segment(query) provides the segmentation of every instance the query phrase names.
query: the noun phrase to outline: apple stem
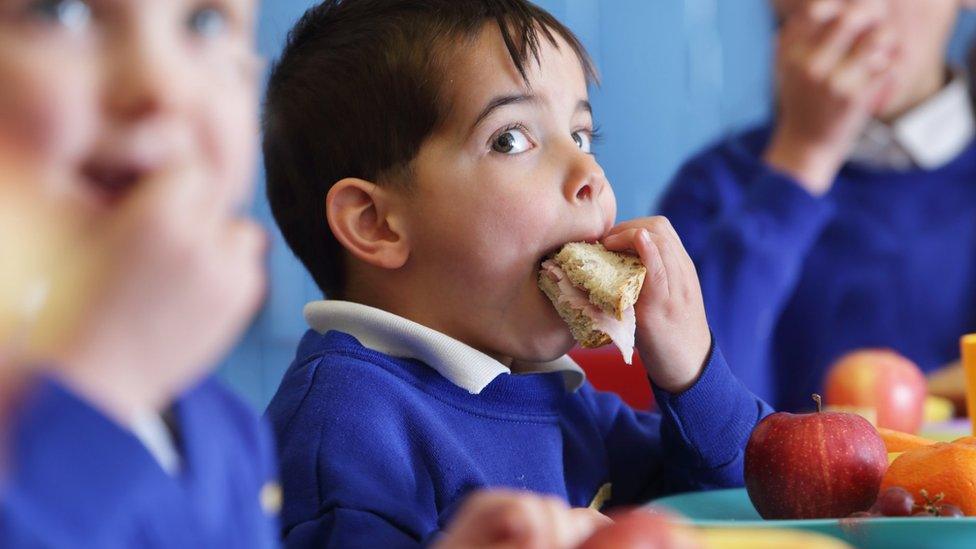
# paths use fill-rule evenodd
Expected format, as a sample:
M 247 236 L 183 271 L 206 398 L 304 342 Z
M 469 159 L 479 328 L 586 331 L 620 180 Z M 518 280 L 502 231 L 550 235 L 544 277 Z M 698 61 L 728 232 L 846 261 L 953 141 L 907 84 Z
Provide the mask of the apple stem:
M 811 396 L 816 403 L 817 407 L 817 413 L 822 412 L 822 400 L 820 395 L 815 393 Z

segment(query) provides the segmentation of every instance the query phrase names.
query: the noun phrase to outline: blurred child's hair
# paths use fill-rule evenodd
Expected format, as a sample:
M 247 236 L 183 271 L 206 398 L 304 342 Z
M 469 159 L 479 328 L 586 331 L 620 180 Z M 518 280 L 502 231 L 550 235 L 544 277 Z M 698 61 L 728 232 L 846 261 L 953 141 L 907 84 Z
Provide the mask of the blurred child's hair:
M 563 38 L 578 56 L 589 82 L 597 80 L 593 64 L 578 39 L 549 13 L 525 0 L 327 0 L 306 12 L 290 33 L 282 55 L 273 66 L 265 103 L 263 151 L 267 173 L 267 193 L 274 217 L 290 247 L 328 297 L 341 297 L 344 286 L 344 251 L 329 229 L 325 213 L 325 198 L 333 184 L 346 177 L 358 177 L 379 184 L 409 184 L 410 166 L 425 139 L 442 123 L 450 109 L 444 92 L 454 55 L 470 45 L 488 22 L 498 25 L 512 61 L 524 79 L 529 56 L 539 63 L 540 39 L 556 45 L 555 34 Z

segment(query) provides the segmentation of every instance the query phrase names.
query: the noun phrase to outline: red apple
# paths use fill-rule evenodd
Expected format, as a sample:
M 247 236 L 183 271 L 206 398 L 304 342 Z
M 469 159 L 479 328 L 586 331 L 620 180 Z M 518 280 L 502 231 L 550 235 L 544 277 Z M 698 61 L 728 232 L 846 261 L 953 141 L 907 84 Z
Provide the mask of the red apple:
M 840 358 L 830 369 L 825 380 L 825 402 L 831 406 L 849 406 L 875 409 L 878 426 L 909 433 L 917 433 L 924 417 L 924 406 L 927 393 L 926 379 L 920 370 L 913 362 L 893 351 L 884 349 L 867 349 L 852 352 Z
M 599 529 L 576 549 L 694 549 L 702 547 L 692 529 L 681 524 L 677 518 L 665 512 L 661 512 L 654 509 L 641 508 L 612 516 L 614 523 Z
M 759 514 L 766 519 L 802 519 L 846 517 L 852 513 L 869 509 L 876 499 L 888 463 L 885 445 L 874 427 L 862 417 L 855 414 L 819 411 L 807 414 L 774 413 L 766 417 L 755 427 L 746 447 L 744 469 L 745 483 L 749 497 Z

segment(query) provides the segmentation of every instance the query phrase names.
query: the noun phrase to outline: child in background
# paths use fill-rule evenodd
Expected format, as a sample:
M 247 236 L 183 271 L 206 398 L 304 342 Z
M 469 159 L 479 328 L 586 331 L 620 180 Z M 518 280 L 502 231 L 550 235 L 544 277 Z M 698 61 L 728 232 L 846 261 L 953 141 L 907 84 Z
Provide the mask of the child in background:
M 578 508 L 636 504 L 671 491 L 742 485 L 742 454 L 751 429 L 769 409 L 733 377 L 710 335 L 693 266 L 671 226 L 661 217 L 616 223 L 614 194 L 591 150 L 595 131 L 587 90 L 594 69 L 576 37 L 548 13 L 523 0 L 329 0 L 309 10 L 293 30 L 271 76 L 267 98 L 264 142 L 270 203 L 286 240 L 330 299 L 307 305 L 308 331 L 267 412 L 278 435 L 285 493 L 283 524 L 287 545 L 297 547 L 416 546 L 436 537 L 465 495 L 481 487 L 510 487 L 548 494 Z M 566 353 L 574 343 L 568 329 L 537 285 L 541 261 L 568 241 L 600 241 L 611 250 L 636 252 L 649 270 L 637 306 L 637 346 L 654 386 L 662 414 L 634 412 L 613 395 L 595 392 Z
M 261 229 L 234 213 L 249 195 L 256 131 L 256 59 L 252 48 L 254 2 L 243 0 L 214 4 L 187 0 L 124 1 L 108 3 L 76 1 L 0 3 L 0 184 L 0 463 L 0 474 L 0 547 L 272 547 L 278 544 L 276 515 L 279 499 L 269 433 L 245 405 L 207 376 L 212 365 L 242 331 L 260 301 L 264 277 Z M 485 492 L 471 497 L 438 548 L 573 547 L 603 521 L 595 516 L 582 517 L 560 502 L 525 493 Z M 29 304 L 23 297 L 39 284 L 46 291 Z
M 773 2 L 782 20 L 776 70 L 779 83 L 778 113 L 768 125 L 720 143 L 689 161 L 678 173 L 660 204 L 660 212 L 672 220 L 699 269 L 708 316 L 736 374 L 759 396 L 788 411 L 811 408 L 810 393 L 820 391 L 826 370 L 840 355 L 860 347 L 892 347 L 930 372 L 958 358 L 958 336 L 976 330 L 976 153 L 972 105 L 965 75 L 945 66 L 945 50 L 960 9 L 976 5 L 972 0 L 782 0 Z
M 238 336 L 261 301 L 264 284 L 262 229 L 234 213 L 248 196 L 257 134 L 257 60 L 253 50 L 254 4 L 249 0 L 229 0 L 218 4 L 188 0 L 95 2 L 21 0 L 0 2 L 0 139 L 5 155 L 24 165 L 39 198 L 72 211 L 78 223 L 78 240 L 91 261 L 90 284 L 82 287 L 79 319 L 54 348 L 30 357 L 50 365 L 22 373 L 26 383 L 8 420 L 8 472 L 0 504 L 0 545 L 8 547 L 269 547 L 277 543 L 274 455 L 270 436 L 252 411 L 207 375 L 211 366 Z

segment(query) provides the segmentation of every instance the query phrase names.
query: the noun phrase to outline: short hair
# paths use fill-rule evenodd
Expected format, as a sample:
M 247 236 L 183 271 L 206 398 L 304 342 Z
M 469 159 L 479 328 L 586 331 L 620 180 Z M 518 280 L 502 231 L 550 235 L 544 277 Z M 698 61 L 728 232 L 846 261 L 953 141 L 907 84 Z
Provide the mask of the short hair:
M 309 9 L 291 30 L 280 58 L 273 64 L 265 100 L 262 125 L 268 201 L 276 221 L 288 245 L 305 266 L 321 290 L 329 297 L 341 297 L 345 283 L 344 251 L 328 226 L 324 203 L 331 186 L 345 177 L 357 177 L 381 184 L 404 179 L 423 142 L 442 123 L 450 108 L 442 103 L 445 67 L 454 45 L 475 38 L 488 22 L 497 24 L 509 54 L 522 78 L 526 79 L 526 63 L 530 55 L 539 63 L 541 38 L 557 46 L 554 34 L 563 38 L 578 56 L 589 83 L 598 80 L 593 63 L 575 35 L 546 11 L 525 0 L 327 0 Z

